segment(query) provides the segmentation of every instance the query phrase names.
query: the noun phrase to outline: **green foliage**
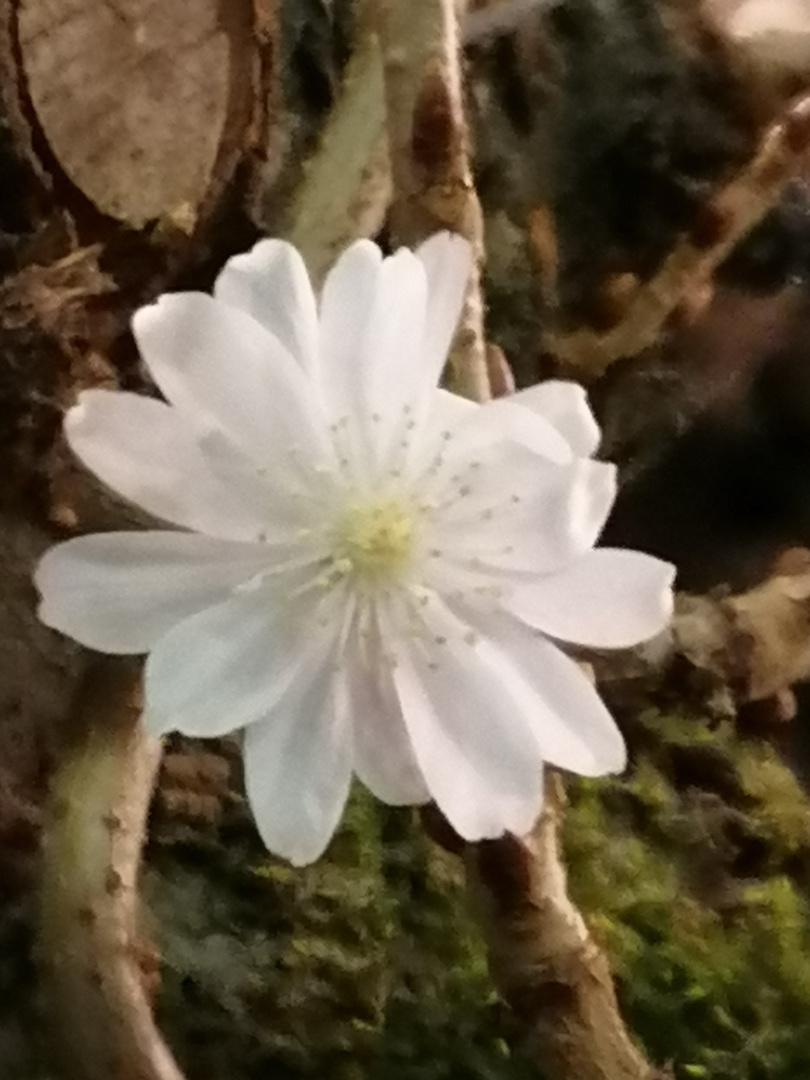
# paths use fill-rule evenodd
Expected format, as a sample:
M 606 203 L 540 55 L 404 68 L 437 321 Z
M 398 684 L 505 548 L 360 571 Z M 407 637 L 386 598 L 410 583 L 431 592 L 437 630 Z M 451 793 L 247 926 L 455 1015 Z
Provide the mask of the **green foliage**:
M 305 870 L 295 870 L 267 857 L 243 812 L 209 835 L 158 825 L 147 878 L 147 895 L 165 968 L 158 1005 L 162 1023 L 191 1080 L 231 1076 L 249 1080 L 254 1077 L 404 1080 L 511 1080 L 521 1075 L 512 1061 L 502 1022 L 503 1013 L 490 986 L 483 945 L 467 907 L 460 865 L 429 842 L 411 813 L 378 807 L 359 789 L 327 857 Z
M 262 850 L 243 807 L 234 806 L 220 825 L 204 831 L 157 823 L 146 886 L 164 966 L 159 1013 L 190 1080 L 328 1077 L 343 1080 L 519 1080 L 532 1073 L 510 1053 L 509 1018 L 490 986 L 485 953 L 465 892 L 461 865 L 429 842 L 411 812 L 378 807 L 359 789 L 327 858 L 301 872 L 274 861 Z M 770 745 L 740 739 L 729 723 L 713 727 L 688 716 L 663 716 L 652 710 L 633 725 L 633 766 L 624 778 L 570 782 L 565 837 L 572 892 L 612 959 L 624 1015 L 654 1061 L 672 1066 L 676 1080 L 801 1080 L 810 1075 L 810 874 L 810 801 Z
M 573 893 L 611 954 L 625 1016 L 655 1061 L 671 1064 L 677 1080 L 800 1080 L 810 1074 L 810 912 L 807 890 L 810 849 L 810 803 L 791 772 L 766 743 L 740 740 L 728 724 L 713 729 L 689 717 L 643 717 L 643 741 L 647 748 L 626 778 L 572 784 L 566 836 Z

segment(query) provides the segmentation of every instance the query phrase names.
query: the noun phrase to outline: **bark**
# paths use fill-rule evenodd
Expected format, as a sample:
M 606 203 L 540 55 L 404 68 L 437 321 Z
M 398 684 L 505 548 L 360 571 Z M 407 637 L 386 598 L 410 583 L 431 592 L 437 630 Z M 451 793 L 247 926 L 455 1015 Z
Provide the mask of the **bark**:
M 493 976 L 522 1024 L 526 1052 L 536 1059 L 551 1080 L 664 1080 L 669 1074 L 650 1065 L 633 1042 L 622 1019 L 607 958 L 590 933 L 579 911 L 569 897 L 558 829 L 564 805 L 563 785 L 557 775 L 547 770 L 544 811 L 533 835 L 525 838 L 510 837 L 473 846 L 466 857 L 488 932 Z
M 490 397 L 484 337 L 481 280 L 484 254 L 481 209 L 472 179 L 469 136 L 463 102 L 459 26 L 455 0 L 420 0 L 419 4 L 405 6 L 393 0 L 378 0 L 380 40 L 383 52 L 388 135 L 395 196 L 391 214 L 391 227 L 398 241 L 411 245 L 444 228 L 462 235 L 471 242 L 475 259 L 460 325 L 448 365 L 448 385 L 457 392 L 480 401 Z

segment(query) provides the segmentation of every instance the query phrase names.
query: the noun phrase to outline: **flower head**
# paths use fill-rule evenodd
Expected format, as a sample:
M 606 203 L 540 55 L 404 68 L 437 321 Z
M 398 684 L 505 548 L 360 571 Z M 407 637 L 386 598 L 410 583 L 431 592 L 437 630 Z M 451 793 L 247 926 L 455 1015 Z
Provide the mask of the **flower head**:
M 266 240 L 226 264 L 211 295 L 170 294 L 136 313 L 132 326 L 144 360 L 167 402 L 126 393 L 87 390 L 67 416 L 64 430 L 74 451 L 103 482 L 175 529 L 85 536 L 48 551 L 37 572 L 43 622 L 102 652 L 147 653 L 145 722 L 151 730 L 213 737 L 244 728 L 245 787 L 267 847 L 301 864 L 321 854 L 339 821 L 354 772 L 377 797 L 393 805 L 435 801 L 461 836 L 470 840 L 529 830 L 541 807 L 544 761 L 591 776 L 623 768 L 624 741 L 592 685 L 551 638 L 594 646 L 628 646 L 661 630 L 670 614 L 672 567 L 640 553 L 593 548 L 615 495 L 614 466 L 592 460 L 600 434 L 579 386 L 552 381 L 499 401 L 477 406 L 437 387 L 460 313 L 471 258 L 465 240 L 440 233 L 414 253 L 404 250 L 386 259 L 370 241 L 355 243 L 338 259 L 317 301 L 299 254 L 284 241 Z
M 806 0 L 710 0 L 706 10 L 717 24 L 748 56 L 755 65 L 772 76 L 802 76 L 805 80 L 810 72 L 810 3 Z

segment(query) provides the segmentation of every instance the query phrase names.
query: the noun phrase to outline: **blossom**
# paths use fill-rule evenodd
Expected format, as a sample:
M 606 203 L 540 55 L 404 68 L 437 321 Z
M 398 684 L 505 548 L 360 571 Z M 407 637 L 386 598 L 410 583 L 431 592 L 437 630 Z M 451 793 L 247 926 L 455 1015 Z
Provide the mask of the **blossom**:
M 301 865 L 323 852 L 342 814 L 353 774 L 386 804 L 422 804 L 433 798 L 458 834 L 469 840 L 529 831 L 542 805 L 543 762 L 590 776 L 623 769 L 624 739 L 590 682 L 554 640 L 599 647 L 628 646 L 661 630 L 670 615 L 672 567 L 644 554 L 593 548 L 615 496 L 615 466 L 592 459 L 600 435 L 581 387 L 556 380 L 481 406 L 437 388 L 459 318 L 470 267 L 469 245 L 459 237 L 439 233 L 414 252 L 404 249 L 385 259 L 373 243 L 360 240 L 338 258 L 317 300 L 300 255 L 286 242 L 266 239 L 226 264 L 212 293 L 166 294 L 134 315 L 133 331 L 143 359 L 167 402 L 124 392 L 86 390 L 66 416 L 65 431 L 72 450 L 103 482 L 174 529 L 109 533 L 72 539 L 47 552 L 37 571 L 41 620 L 96 651 L 145 654 L 145 722 L 150 731 L 214 737 L 243 729 L 246 792 L 267 848 Z
M 810 2 L 806 0 L 731 0 L 711 0 L 708 11 L 726 34 L 742 48 L 756 65 L 774 75 L 798 75 L 806 77 L 810 71 Z

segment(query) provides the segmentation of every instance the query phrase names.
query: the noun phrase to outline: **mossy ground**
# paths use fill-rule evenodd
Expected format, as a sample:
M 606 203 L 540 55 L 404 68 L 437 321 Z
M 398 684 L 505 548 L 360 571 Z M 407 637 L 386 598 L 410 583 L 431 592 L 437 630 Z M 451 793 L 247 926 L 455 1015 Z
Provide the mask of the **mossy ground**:
M 431 844 L 410 812 L 381 809 L 357 790 L 341 832 L 323 861 L 299 872 L 266 857 L 238 803 L 215 826 L 185 830 L 167 822 L 156 826 L 147 891 L 164 966 L 160 1016 L 191 1080 L 220 1076 L 408 1080 L 519 1080 L 539 1074 L 510 1051 L 510 1021 L 490 986 L 483 944 L 468 905 L 460 863 Z M 690 717 L 664 716 L 652 710 L 633 725 L 634 765 L 624 778 L 570 782 L 565 843 L 573 893 L 611 957 L 626 1018 L 654 1061 L 671 1065 L 677 1080 L 802 1080 L 810 1075 L 810 801 L 773 748 L 765 741 L 741 738 L 730 723 L 711 725 Z
M 697 720 L 650 714 L 642 720 L 646 745 L 627 778 L 574 784 L 565 835 L 572 889 L 610 953 L 626 1018 L 656 1061 L 671 1064 L 678 1080 L 799 1080 L 810 1075 L 810 912 L 807 889 L 810 875 L 810 803 L 788 768 L 766 742 L 741 739 L 729 723 L 710 728 Z M 689 758 L 694 760 L 694 782 L 689 781 Z

